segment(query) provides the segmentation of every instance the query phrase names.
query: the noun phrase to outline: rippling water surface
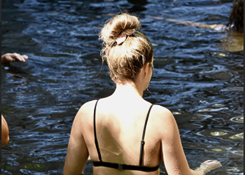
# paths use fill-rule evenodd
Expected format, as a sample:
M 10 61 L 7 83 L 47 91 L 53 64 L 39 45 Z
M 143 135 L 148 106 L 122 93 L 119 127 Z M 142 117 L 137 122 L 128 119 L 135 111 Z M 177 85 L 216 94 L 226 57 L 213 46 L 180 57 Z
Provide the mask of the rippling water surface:
M 243 52 L 231 52 L 223 49 L 222 45 L 228 34 L 207 29 L 185 26 L 150 17 L 166 17 L 181 20 L 186 20 L 211 24 L 226 24 L 232 4 L 232 0 L 210 0 L 206 1 L 194 0 L 190 1 L 170 0 L 143 0 L 97 0 L 69 1 L 59 0 L 2 0 L 2 54 L 9 52 L 16 52 L 29 55 L 29 60 L 25 63 L 14 63 L 9 67 L 2 67 L 2 112 L 8 122 L 10 130 L 10 141 L 8 145 L 2 148 L 2 157 L 1 168 L 2 174 L 16 175 L 20 174 L 43 175 L 62 174 L 71 125 L 77 111 L 84 102 L 109 95 L 114 91 L 115 85 L 110 79 L 107 66 L 101 64 L 100 51 L 102 42 L 98 40 L 98 34 L 105 21 L 121 11 L 135 14 L 141 19 L 142 30 L 154 44 L 155 67 L 151 83 L 149 87 L 150 92 L 144 92 L 144 98 L 153 103 L 162 105 L 168 108 L 173 112 L 178 124 L 184 148 L 190 167 L 194 168 L 207 159 L 219 159 L 224 166 L 209 174 L 225 175 L 243 175 L 243 67 Z M 85 174 L 92 175 L 92 164 L 88 163 L 85 169 Z M 161 174 L 166 174 L 163 165 Z

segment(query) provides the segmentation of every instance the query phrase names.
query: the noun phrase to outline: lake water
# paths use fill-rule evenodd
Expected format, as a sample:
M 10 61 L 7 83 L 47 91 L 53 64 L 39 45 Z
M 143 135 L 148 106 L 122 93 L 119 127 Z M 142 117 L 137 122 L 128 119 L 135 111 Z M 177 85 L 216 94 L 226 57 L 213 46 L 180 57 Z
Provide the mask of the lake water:
M 222 44 L 229 37 L 227 33 L 219 32 L 213 30 L 180 25 L 163 20 L 153 18 L 149 16 L 170 18 L 212 24 L 226 24 L 232 5 L 232 0 L 210 0 L 206 1 L 198 0 L 151 0 L 91 0 L 75 0 L 69 1 L 59 0 L 2 0 L 2 54 L 9 52 L 15 52 L 29 55 L 29 60 L 25 63 L 14 63 L 9 67 L 1 67 L 2 85 L 2 113 L 8 122 L 10 130 L 10 142 L 2 148 L 1 171 L 3 175 L 18 175 L 22 174 L 39 175 L 45 175 L 62 174 L 71 126 L 75 115 L 81 105 L 87 101 L 104 97 L 114 92 L 115 85 L 110 79 L 107 66 L 102 65 L 100 55 L 101 43 L 98 39 L 98 34 L 105 21 L 121 11 L 137 15 L 140 19 L 142 26 L 142 30 L 154 45 L 154 71 L 151 83 L 149 87 L 150 92 L 144 92 L 144 98 L 152 103 L 164 106 L 172 111 L 178 124 L 185 153 L 191 168 L 194 168 L 207 159 L 217 159 L 222 163 L 222 167 L 210 173 L 220 175 L 243 175 L 243 100 L 244 70 L 243 59 L 244 55 L 242 51 L 231 52 L 223 49 Z M 86 175 L 92 175 L 92 163 L 88 163 L 84 171 Z M 167 174 L 161 164 L 161 174 Z

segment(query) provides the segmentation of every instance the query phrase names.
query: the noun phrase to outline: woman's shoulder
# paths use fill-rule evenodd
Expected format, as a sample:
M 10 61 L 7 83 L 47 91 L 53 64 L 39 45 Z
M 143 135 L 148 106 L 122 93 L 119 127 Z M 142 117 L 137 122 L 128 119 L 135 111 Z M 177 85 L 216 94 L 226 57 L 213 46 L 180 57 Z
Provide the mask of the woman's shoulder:
M 77 113 L 77 116 L 82 117 L 87 117 L 92 115 L 94 111 L 95 105 L 97 100 L 90 100 L 92 101 L 85 102 L 80 108 Z
M 155 132 L 158 137 L 159 135 L 159 139 L 162 139 L 167 137 L 168 136 L 172 137 L 173 134 L 177 127 L 176 127 L 177 125 L 176 121 L 171 111 L 165 107 L 158 105 L 154 105 L 153 107 L 151 119 L 152 127 L 155 128 L 154 132 Z
M 171 122 L 175 122 L 175 119 L 171 111 L 165 107 L 164 107 L 160 105 L 153 105 L 153 107 L 151 113 L 153 119 L 155 119 L 155 122 L 158 124 L 165 124 Z
M 83 104 L 80 109 L 86 110 L 86 109 L 95 107 L 95 103 L 99 100 L 90 100 L 92 101 L 88 101 Z
M 153 106 L 153 110 L 155 115 L 159 115 L 163 116 L 162 115 L 166 116 L 170 116 L 168 115 L 172 116 L 172 112 L 168 109 L 167 108 L 160 105 L 154 104 Z

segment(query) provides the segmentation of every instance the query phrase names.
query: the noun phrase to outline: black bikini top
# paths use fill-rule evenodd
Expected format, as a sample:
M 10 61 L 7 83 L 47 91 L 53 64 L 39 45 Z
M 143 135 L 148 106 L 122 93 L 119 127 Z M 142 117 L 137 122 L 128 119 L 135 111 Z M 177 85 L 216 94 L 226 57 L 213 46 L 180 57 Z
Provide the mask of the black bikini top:
M 96 110 L 97 104 L 99 100 L 98 99 L 95 105 L 94 112 L 94 131 L 95 143 L 98 155 L 100 161 L 93 161 L 93 166 L 102 166 L 116 169 L 121 170 L 135 170 L 148 172 L 155 171 L 158 169 L 159 165 L 158 165 L 154 167 L 148 167 L 142 166 L 143 157 L 144 142 L 145 144 L 144 140 L 145 132 L 148 119 L 150 111 L 153 105 L 153 104 L 150 106 L 145 122 L 142 138 L 141 145 L 140 153 L 139 164 L 138 166 L 136 165 L 119 164 L 117 163 L 103 162 L 101 156 L 97 139 L 96 130 Z

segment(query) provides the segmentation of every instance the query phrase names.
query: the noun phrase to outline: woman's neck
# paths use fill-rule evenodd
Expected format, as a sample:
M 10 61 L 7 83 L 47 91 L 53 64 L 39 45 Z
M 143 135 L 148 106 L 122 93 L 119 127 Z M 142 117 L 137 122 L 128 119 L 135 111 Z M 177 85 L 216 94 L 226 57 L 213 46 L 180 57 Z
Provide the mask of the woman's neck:
M 139 90 L 135 84 L 136 83 L 131 82 L 127 82 L 123 84 L 121 84 L 117 83 L 116 85 L 116 89 L 112 95 L 118 98 L 129 98 L 127 97 L 134 98 L 138 98 L 138 97 L 142 98 L 143 94 L 143 90 Z

